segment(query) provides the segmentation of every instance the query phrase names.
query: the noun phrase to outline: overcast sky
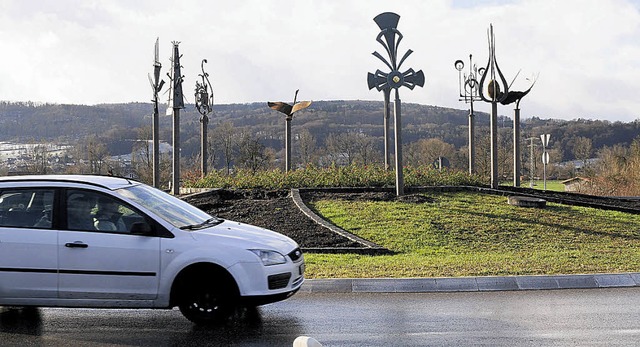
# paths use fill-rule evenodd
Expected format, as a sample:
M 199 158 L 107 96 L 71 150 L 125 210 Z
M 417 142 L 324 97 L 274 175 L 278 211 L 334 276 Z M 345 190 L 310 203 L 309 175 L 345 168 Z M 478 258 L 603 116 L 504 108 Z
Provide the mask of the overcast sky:
M 382 93 L 367 88 L 366 72 L 387 71 L 383 63 L 371 54 L 374 50 L 386 55 L 383 48 L 375 39 L 380 30 L 372 19 L 381 12 L 395 12 L 401 16 L 398 28 L 404 36 L 399 48 L 400 54 L 411 48 L 414 52 L 403 64 L 402 69 L 422 70 L 427 78 L 424 88 L 400 89 L 402 102 L 466 109 L 467 105 L 458 100 L 458 75 L 453 62 L 462 58 L 468 66 L 469 53 L 478 66 L 486 66 L 488 57 L 487 30 L 491 22 L 494 26 L 497 62 L 509 82 L 520 72 L 512 87 L 513 91 L 527 89 L 530 77 L 539 76 L 533 91 L 520 102 L 521 116 L 562 119 L 586 118 L 628 122 L 640 118 L 640 0 L 491 0 L 477 1 L 455 0 L 184 0 L 178 1 L 154 0 L 0 0 L 0 43 L 2 47 L 0 70 L 0 100 L 82 104 L 150 102 L 152 94 L 147 75 L 153 71 L 153 48 L 156 38 L 160 37 L 160 58 L 165 78 L 170 64 L 172 41 L 178 41 L 185 80 L 183 87 L 187 102 L 194 103 L 193 92 L 203 58 L 213 86 L 216 104 L 274 101 L 292 101 L 295 90 L 300 89 L 299 100 L 382 100 Z M 500 114 L 513 115 L 513 105 L 500 107 Z M 488 112 L 490 108 L 487 103 L 475 103 L 476 110 Z

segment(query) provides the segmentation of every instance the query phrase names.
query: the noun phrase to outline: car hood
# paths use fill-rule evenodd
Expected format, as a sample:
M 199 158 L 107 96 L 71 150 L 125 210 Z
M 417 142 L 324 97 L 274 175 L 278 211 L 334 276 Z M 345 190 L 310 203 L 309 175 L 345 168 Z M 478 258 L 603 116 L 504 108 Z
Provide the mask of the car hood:
M 279 251 L 285 254 L 298 247 L 297 243 L 289 237 L 264 228 L 233 221 L 225 220 L 220 224 L 206 229 L 195 231 L 192 234 L 194 238 L 198 239 L 212 237 L 222 237 L 243 244 L 243 248 L 264 249 L 270 249 Z

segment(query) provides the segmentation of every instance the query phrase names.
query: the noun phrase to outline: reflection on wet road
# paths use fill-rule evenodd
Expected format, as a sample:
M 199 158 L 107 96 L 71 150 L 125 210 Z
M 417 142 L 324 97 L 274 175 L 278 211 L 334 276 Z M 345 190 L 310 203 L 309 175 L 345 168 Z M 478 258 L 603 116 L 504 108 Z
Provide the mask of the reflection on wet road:
M 294 339 L 301 335 L 312 336 L 327 346 L 388 346 L 469 345 L 473 344 L 496 345 L 635 345 L 640 337 L 640 288 L 615 289 L 469 293 L 393 294 L 312 294 L 300 293 L 288 300 L 259 308 L 239 311 L 236 322 L 214 328 L 195 327 L 176 310 L 112 310 L 47 308 L 43 309 L 24 309 L 2 308 L 0 312 L 0 339 L 3 345 L 58 345 L 91 346 L 126 345 L 147 346 L 291 346 Z

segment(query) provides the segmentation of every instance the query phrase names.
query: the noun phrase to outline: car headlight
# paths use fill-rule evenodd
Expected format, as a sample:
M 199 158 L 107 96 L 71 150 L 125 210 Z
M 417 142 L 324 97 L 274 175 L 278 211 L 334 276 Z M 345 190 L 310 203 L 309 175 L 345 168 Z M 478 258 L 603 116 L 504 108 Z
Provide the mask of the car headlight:
M 250 251 L 257 255 L 265 266 L 275 265 L 279 264 L 283 264 L 287 262 L 285 256 L 278 252 L 270 250 L 252 249 Z

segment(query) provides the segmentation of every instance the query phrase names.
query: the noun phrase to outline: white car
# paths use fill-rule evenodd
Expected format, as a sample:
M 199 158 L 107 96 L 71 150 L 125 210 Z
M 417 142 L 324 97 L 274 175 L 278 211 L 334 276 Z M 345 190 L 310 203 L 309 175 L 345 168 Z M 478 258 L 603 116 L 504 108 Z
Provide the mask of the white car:
M 185 202 L 150 186 L 123 178 L 79 175 L 43 176 L 16 176 L 0 178 L 0 306 L 88 307 L 95 308 L 171 308 L 177 306 L 187 319 L 199 324 L 215 323 L 227 319 L 238 305 L 255 306 L 286 299 L 300 288 L 304 280 L 304 258 L 296 242 L 286 236 L 258 227 L 216 218 Z

